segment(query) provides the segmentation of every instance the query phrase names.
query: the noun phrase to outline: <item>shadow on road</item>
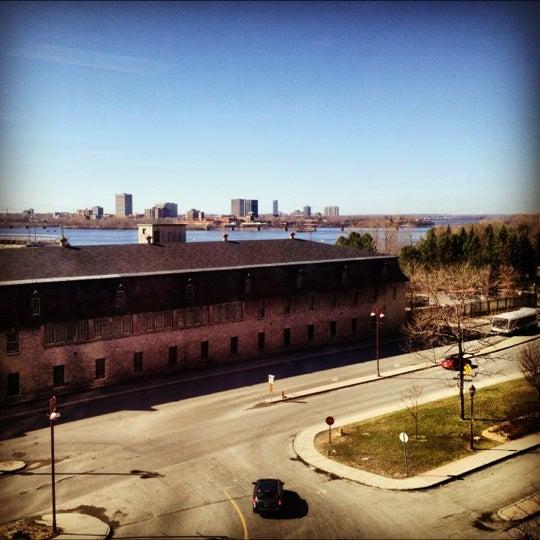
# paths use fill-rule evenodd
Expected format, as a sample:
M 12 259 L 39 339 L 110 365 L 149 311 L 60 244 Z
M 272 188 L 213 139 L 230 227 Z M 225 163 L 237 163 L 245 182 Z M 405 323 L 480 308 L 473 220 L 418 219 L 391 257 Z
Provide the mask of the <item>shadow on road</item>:
M 260 516 L 266 519 L 298 519 L 307 516 L 309 509 L 308 503 L 297 494 L 296 492 L 288 490 L 283 490 L 284 500 L 283 507 L 280 512 L 266 513 L 259 511 Z
M 372 360 L 373 352 L 372 347 L 363 343 L 358 343 L 358 348 L 341 352 L 335 349 L 313 351 L 314 357 L 300 356 L 289 361 L 271 366 L 265 365 L 249 367 L 249 362 L 245 362 L 245 370 L 228 374 L 226 366 L 215 366 L 202 370 L 171 372 L 169 376 L 163 376 L 118 384 L 58 395 L 58 407 L 61 414 L 61 424 L 120 411 L 135 411 L 154 412 L 159 405 L 191 398 L 263 383 L 267 382 L 270 369 L 282 386 L 287 384 L 285 379 L 296 376 L 359 363 Z M 3 417 L 0 423 L 0 440 L 24 436 L 27 432 L 48 427 L 49 397 L 29 402 L 3 406 Z M 386 343 L 381 349 L 381 357 L 391 356 L 400 352 L 399 343 Z M 83 400 L 75 404 L 62 406 L 63 401 L 76 401 Z M 9 418 L 9 412 L 22 414 L 23 416 Z M 25 413 L 30 409 L 34 411 L 30 416 Z M 268 397 L 263 391 L 261 398 Z M 43 412 L 34 412 L 42 407 Z

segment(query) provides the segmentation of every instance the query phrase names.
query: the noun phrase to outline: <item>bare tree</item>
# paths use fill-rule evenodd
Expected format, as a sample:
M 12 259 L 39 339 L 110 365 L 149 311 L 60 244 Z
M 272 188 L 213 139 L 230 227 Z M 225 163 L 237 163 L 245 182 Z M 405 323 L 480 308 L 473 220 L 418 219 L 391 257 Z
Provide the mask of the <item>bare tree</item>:
M 540 342 L 536 340 L 520 351 L 519 358 L 519 364 L 525 378 L 530 385 L 534 387 L 538 394 L 538 398 L 540 401 Z
M 467 264 L 447 265 L 446 266 L 429 270 L 425 269 L 417 271 L 417 283 L 415 288 L 418 293 L 426 295 L 429 299 L 430 305 L 422 309 L 418 309 L 414 312 L 414 316 L 405 327 L 405 335 L 412 350 L 416 350 L 419 346 L 435 351 L 436 347 L 446 345 L 457 346 L 459 358 L 459 378 L 460 418 L 465 419 L 464 376 L 464 344 L 471 336 L 476 329 L 476 323 L 471 316 L 471 303 L 483 296 L 487 296 L 490 272 L 488 267 L 473 267 Z
M 423 394 L 423 387 L 418 383 L 414 383 L 409 389 L 401 394 L 401 399 L 404 404 L 406 408 L 413 418 L 415 423 L 415 439 L 418 439 L 419 433 L 418 426 L 419 422 L 420 404 L 420 399 Z

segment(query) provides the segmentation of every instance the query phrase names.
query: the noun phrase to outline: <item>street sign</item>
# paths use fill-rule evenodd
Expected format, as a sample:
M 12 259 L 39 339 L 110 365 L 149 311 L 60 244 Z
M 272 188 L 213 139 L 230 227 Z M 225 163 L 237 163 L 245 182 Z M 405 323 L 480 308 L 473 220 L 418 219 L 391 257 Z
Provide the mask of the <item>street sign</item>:
M 328 416 L 325 421 L 327 424 L 328 425 L 330 426 L 334 424 L 334 418 L 332 416 Z
M 399 437 L 402 443 L 404 443 L 404 444 L 408 442 L 409 438 L 407 434 L 408 433 L 402 432 L 399 435 Z

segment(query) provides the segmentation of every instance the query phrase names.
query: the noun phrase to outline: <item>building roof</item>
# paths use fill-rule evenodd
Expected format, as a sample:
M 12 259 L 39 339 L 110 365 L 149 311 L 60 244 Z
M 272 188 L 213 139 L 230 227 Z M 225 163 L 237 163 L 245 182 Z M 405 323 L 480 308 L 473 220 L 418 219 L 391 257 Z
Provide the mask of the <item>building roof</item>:
M 8 249 L 0 250 L 0 285 L 5 285 L 43 281 L 57 281 L 106 278 L 153 274 L 161 274 L 257 267 L 383 258 L 388 256 L 360 250 L 298 239 L 280 240 L 231 241 L 211 242 L 195 242 L 165 245 L 143 244 L 113 245 Z

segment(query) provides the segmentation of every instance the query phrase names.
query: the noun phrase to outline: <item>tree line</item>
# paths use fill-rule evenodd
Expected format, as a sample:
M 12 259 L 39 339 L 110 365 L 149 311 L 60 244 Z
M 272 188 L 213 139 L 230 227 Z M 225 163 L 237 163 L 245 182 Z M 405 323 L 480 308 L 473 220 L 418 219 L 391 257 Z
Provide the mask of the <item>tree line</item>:
M 516 226 L 488 223 L 452 230 L 449 226 L 430 229 L 424 238 L 420 240 L 414 245 L 402 247 L 400 254 L 400 261 L 405 268 L 417 264 L 433 269 L 453 264 L 465 263 L 477 268 L 489 266 L 493 277 L 502 278 L 509 273 L 515 273 L 518 281 L 528 283 L 534 279 L 537 263 L 540 259 L 540 233 L 534 230 L 526 223 L 521 223 Z

